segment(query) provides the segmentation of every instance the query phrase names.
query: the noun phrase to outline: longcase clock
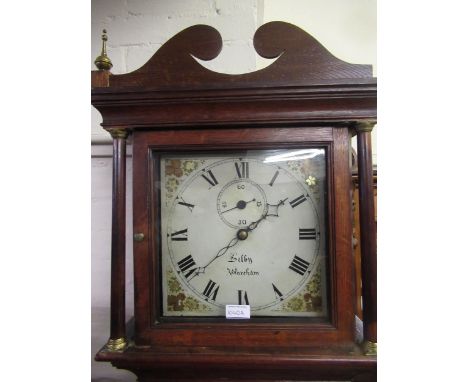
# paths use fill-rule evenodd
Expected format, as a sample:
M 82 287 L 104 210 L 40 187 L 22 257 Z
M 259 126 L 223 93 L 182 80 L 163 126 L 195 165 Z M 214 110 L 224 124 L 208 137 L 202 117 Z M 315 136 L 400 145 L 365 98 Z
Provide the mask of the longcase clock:
M 215 29 L 201 24 L 185 29 L 163 45 L 145 65 L 133 72 L 120 75 L 110 74 L 111 63 L 105 52 L 105 36 L 102 55 L 95 60 L 99 70 L 92 72 L 92 103 L 104 117 L 102 125 L 114 140 L 111 295 L 111 331 L 109 340 L 95 357 L 136 373 L 139 381 L 292 380 L 340 380 L 371 381 L 376 379 L 376 252 L 370 133 L 376 120 L 376 81 L 368 65 L 349 64 L 334 57 L 318 41 L 294 25 L 275 21 L 259 28 L 254 37 L 255 50 L 263 57 L 277 58 L 268 68 L 241 75 L 216 74 L 200 65 L 193 57 L 205 60 L 216 58 L 221 49 L 221 37 Z M 125 322 L 125 154 L 128 139 L 133 143 L 133 203 L 135 316 L 130 325 Z M 351 136 L 358 134 L 360 237 L 364 340 L 356 341 L 356 274 L 352 240 L 352 219 Z

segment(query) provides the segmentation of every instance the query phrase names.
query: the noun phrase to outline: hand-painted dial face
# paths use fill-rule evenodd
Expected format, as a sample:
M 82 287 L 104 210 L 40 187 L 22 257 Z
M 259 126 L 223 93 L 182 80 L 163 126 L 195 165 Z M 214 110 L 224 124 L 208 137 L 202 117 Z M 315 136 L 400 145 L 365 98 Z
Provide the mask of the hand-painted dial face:
M 325 158 L 323 148 L 309 150 L 272 152 L 259 151 L 222 157 L 218 155 L 169 156 L 161 158 L 161 206 L 163 305 L 163 314 L 169 316 L 223 316 L 226 304 L 250 304 L 252 316 L 326 316 L 324 221 Z

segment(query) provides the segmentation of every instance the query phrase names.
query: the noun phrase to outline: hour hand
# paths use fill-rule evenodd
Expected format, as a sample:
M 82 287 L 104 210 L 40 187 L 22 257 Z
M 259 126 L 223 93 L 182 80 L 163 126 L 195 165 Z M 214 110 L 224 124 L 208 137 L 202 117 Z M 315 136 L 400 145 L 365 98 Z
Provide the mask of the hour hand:
M 266 216 L 274 216 L 279 217 L 278 211 L 280 206 L 284 205 L 284 202 L 289 198 L 285 198 L 285 199 L 279 201 L 276 205 L 268 204 L 267 205 L 267 211 Z
M 266 219 L 266 217 L 270 216 L 274 216 L 279 217 L 278 212 L 279 206 L 282 206 L 284 203 L 288 198 L 284 198 L 286 199 L 281 200 L 275 205 L 267 203 L 267 210 L 265 214 L 263 214 L 261 218 L 256 221 L 252 222 L 247 228 L 248 231 L 251 231 L 255 229 L 262 220 Z

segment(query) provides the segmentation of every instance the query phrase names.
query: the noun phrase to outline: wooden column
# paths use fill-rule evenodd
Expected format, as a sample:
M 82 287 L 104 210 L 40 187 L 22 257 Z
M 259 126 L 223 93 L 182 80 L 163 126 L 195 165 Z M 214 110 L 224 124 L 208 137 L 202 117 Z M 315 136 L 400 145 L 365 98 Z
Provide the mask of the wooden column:
M 363 346 L 365 354 L 372 355 L 376 355 L 377 337 L 377 256 L 376 233 L 375 210 L 373 188 L 373 176 L 371 134 L 375 121 L 365 121 L 363 122 L 357 122 L 354 126 L 357 132 L 358 154 L 359 203 L 359 211 L 361 250 L 361 263 L 363 310 L 364 340 Z
M 112 228 L 111 251 L 111 302 L 110 325 L 110 337 L 106 346 L 109 351 L 118 351 L 122 350 L 127 346 L 127 342 L 125 328 L 125 247 L 126 225 L 126 139 L 129 133 L 124 129 L 108 129 L 113 139 L 113 175 L 112 198 Z

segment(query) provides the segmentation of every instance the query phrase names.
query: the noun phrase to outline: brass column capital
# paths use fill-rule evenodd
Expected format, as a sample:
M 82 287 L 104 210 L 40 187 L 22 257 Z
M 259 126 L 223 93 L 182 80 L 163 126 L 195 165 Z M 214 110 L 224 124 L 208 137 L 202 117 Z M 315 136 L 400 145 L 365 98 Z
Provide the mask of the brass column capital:
M 106 129 L 112 137 L 112 138 L 116 139 L 121 138 L 121 139 L 125 139 L 128 137 L 129 133 L 130 132 L 126 129 L 122 128 L 109 128 L 107 129 Z
M 377 121 L 373 120 L 366 120 L 364 121 L 357 121 L 353 123 L 353 127 L 358 133 L 365 132 L 371 132 Z
M 370 341 L 366 341 L 361 344 L 361 347 L 364 355 L 369 356 L 377 356 L 377 343 L 375 343 Z
M 106 345 L 105 344 L 106 350 L 107 350 L 111 352 L 117 352 L 122 351 L 127 347 L 128 343 L 126 339 L 127 338 L 122 337 L 122 338 L 113 339 L 109 339 Z

